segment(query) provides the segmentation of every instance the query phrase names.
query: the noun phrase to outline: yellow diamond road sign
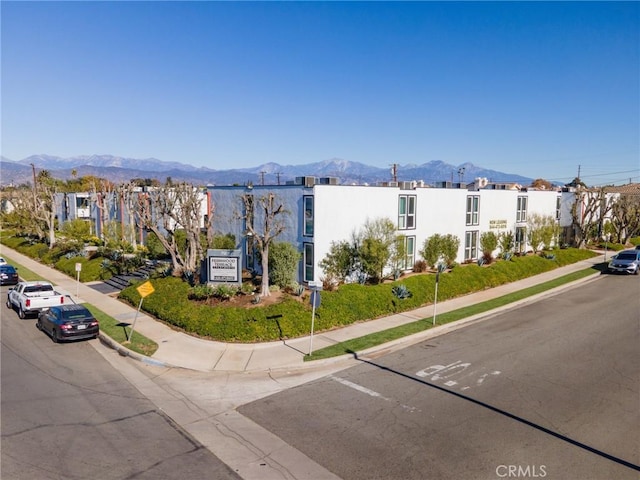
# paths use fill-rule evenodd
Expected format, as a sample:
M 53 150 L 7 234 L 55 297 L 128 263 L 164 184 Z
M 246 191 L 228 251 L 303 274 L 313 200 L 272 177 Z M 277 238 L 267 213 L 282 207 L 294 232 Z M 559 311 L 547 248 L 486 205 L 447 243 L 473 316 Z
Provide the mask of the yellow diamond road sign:
M 142 298 L 143 298 L 149 295 L 155 291 L 155 290 L 151 282 L 148 281 L 138 287 L 137 288 L 138 293 L 140 294 Z

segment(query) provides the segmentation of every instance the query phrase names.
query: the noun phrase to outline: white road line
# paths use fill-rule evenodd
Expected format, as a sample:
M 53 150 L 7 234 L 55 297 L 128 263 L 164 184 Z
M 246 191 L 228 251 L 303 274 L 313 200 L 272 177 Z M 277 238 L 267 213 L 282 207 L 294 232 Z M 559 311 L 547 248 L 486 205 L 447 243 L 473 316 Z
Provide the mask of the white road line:
M 375 391 L 350 381 L 333 375 L 329 375 L 328 377 L 344 385 L 362 393 L 364 393 L 370 396 L 391 402 L 396 403 L 395 400 L 386 397 L 379 393 Z M 402 408 L 406 410 L 411 412 L 415 411 L 419 411 L 417 408 L 402 404 L 399 404 Z

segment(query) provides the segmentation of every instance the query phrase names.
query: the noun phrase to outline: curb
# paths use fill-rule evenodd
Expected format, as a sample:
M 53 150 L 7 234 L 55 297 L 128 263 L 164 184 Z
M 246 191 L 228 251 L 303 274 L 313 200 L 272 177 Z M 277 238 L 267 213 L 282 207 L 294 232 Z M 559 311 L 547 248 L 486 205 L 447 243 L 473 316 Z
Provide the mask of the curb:
M 129 349 L 114 340 L 103 332 L 100 332 L 98 336 L 101 343 L 109 348 L 113 349 L 121 356 L 130 358 L 150 365 L 168 368 L 183 368 L 178 366 L 172 365 L 162 361 L 156 360 L 150 357 L 140 354 Z

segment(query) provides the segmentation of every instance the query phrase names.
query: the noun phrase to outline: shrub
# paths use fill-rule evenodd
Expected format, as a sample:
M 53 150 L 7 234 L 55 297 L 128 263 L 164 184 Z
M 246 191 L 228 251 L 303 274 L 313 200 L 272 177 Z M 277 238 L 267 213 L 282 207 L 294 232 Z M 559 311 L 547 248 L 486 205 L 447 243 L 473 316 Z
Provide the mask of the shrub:
M 188 298 L 194 300 L 205 300 L 213 296 L 215 292 L 213 288 L 207 285 L 197 285 L 189 289 Z
M 417 260 L 414 264 L 413 268 L 413 272 L 417 273 L 421 273 L 426 271 L 427 269 L 427 263 L 423 260 Z
M 355 247 L 346 241 L 339 242 L 331 242 L 329 253 L 318 264 L 325 274 L 325 278 L 330 279 L 330 282 L 344 283 L 346 279 L 355 271 L 355 266 L 357 255 Z
M 213 287 L 213 295 L 223 300 L 227 300 L 235 296 L 238 292 L 238 288 L 234 286 L 225 284 L 221 284 Z
M 425 261 L 427 265 L 434 267 L 439 260 L 441 256 L 442 252 L 442 246 L 443 238 L 440 234 L 435 234 L 425 239 L 423 245 L 423 249 L 419 252 Z
M 411 292 L 406 286 L 407 285 L 397 285 L 392 288 L 392 291 L 393 295 L 400 299 L 404 299 L 412 297 L 412 293 Z
M 498 234 L 498 242 L 501 253 L 503 256 L 508 253 L 512 253 L 514 248 L 514 236 L 512 231 L 508 231 Z
M 496 249 L 498 244 L 498 237 L 493 231 L 488 231 L 484 232 L 480 235 L 480 246 L 483 253 L 483 257 L 484 263 L 489 264 L 494 260 L 493 253 Z
M 297 270 L 301 255 L 291 243 L 285 242 L 273 242 L 269 248 L 269 276 L 270 284 L 276 285 L 283 289 L 292 285 L 295 281 Z
M 231 233 L 223 235 L 215 235 L 213 238 L 212 247 L 210 248 L 217 249 L 236 249 L 236 237 Z
M 419 252 L 430 267 L 436 267 L 439 261 L 444 261 L 448 267 L 450 265 L 454 262 L 458 252 L 460 241 L 457 236 L 450 234 L 443 235 L 435 234 L 425 240 L 422 251 Z

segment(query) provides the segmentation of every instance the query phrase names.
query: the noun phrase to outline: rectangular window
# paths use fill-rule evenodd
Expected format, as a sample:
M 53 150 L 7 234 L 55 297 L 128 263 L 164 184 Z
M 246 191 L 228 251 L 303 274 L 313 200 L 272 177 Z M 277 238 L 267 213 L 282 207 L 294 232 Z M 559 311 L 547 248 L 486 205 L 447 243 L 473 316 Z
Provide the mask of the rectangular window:
M 464 260 L 473 260 L 477 258 L 478 231 L 466 231 L 465 234 L 465 247 Z
M 416 227 L 415 221 L 416 209 L 416 195 L 399 195 L 398 212 L 398 230 L 413 229 Z
M 557 197 L 556 202 L 556 220 L 560 220 L 561 199 L 561 197 Z
M 526 227 L 516 227 L 515 232 L 515 252 L 520 253 L 525 253 L 526 249 Z
M 314 245 L 311 243 L 305 243 L 304 246 L 304 281 L 307 282 L 314 280 Z
M 519 196 L 517 199 L 517 215 L 516 222 L 527 222 L 527 196 Z
M 415 236 L 406 236 L 405 239 L 405 263 L 404 268 L 405 270 L 412 269 L 415 263 Z
M 303 236 L 314 236 L 314 198 L 311 196 L 304 196 L 303 199 L 304 221 L 304 225 Z
M 479 208 L 480 196 L 467 196 L 466 211 L 466 225 L 479 225 Z

